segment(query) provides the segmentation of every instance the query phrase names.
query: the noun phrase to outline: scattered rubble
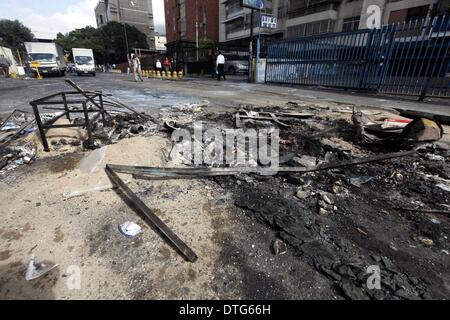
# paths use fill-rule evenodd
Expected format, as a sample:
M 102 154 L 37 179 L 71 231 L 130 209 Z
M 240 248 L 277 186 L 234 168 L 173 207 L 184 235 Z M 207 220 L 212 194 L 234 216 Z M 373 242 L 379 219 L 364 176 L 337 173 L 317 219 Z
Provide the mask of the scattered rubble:
M 68 116 L 66 125 L 76 125 L 86 132 L 85 139 L 54 135 L 50 140 L 49 152 L 60 153 L 65 149 L 75 151 L 96 150 L 82 159 L 78 167 L 85 174 L 98 172 L 108 146 L 123 139 L 156 134 L 169 138 L 172 132 L 182 129 L 194 130 L 194 121 L 202 121 L 204 128 L 235 129 L 275 128 L 280 130 L 280 167 L 275 175 L 267 175 L 266 168 L 260 166 L 257 159 L 249 159 L 250 165 L 246 167 L 230 164 L 214 163 L 208 166 L 194 167 L 192 159 L 182 158 L 172 160 L 181 167 L 151 167 L 109 164 L 104 168 L 112 183 L 65 194 L 66 199 L 93 192 L 116 188 L 118 200 L 122 199 L 148 224 L 163 235 L 167 242 L 188 261 L 195 262 L 198 255 L 171 230 L 161 217 L 161 213 L 151 209 L 137 197 L 150 192 L 152 179 L 208 179 L 224 190 L 226 195 L 214 201 L 229 203 L 246 214 L 252 220 L 270 228 L 274 233 L 266 244 L 267 251 L 284 258 L 291 255 L 305 263 L 333 283 L 337 294 L 349 299 L 444 299 L 449 292 L 441 276 L 449 272 L 449 265 L 442 257 L 448 257 L 449 207 L 450 155 L 448 151 L 433 144 L 443 136 L 443 128 L 436 121 L 422 118 L 406 119 L 379 111 L 370 112 L 339 108 L 334 110 L 290 104 L 277 107 L 242 106 L 237 110 L 216 114 L 208 111 L 208 103 L 168 107 L 162 110 L 157 119 L 138 112 L 132 107 L 114 98 L 101 95 L 104 105 L 98 110 L 100 93 L 84 91 L 76 85 L 71 84 L 84 99 L 85 107 L 71 103 L 62 112 L 49 119 L 40 115 L 41 121 L 46 122 L 72 114 L 84 114 L 80 118 Z M 15 166 L 32 163 L 41 150 L 32 139 L 15 138 L 9 146 L 0 149 L 0 173 L 10 172 Z M 125 236 L 132 237 L 146 231 L 134 222 L 126 222 L 118 227 Z M 133 192 L 118 174 L 128 174 L 142 183 L 140 191 Z M 380 288 L 369 288 L 370 269 L 375 266 L 380 268 Z M 9 120 L 3 122 L 5 130 L 20 130 L 21 125 Z M 203 150 L 216 142 L 208 140 L 199 142 Z M 40 135 L 49 133 L 60 128 L 45 128 L 41 126 Z M 236 147 L 234 153 L 246 152 Z M 63 126 L 55 121 L 49 125 Z M 30 275 L 37 269 L 32 265 Z M 166 157 L 173 156 L 169 149 Z M 166 198 L 176 199 L 172 194 Z M 30 131 L 27 136 L 36 136 Z
M 287 253 L 287 247 L 285 243 L 282 240 L 278 239 L 274 241 L 272 245 L 272 250 L 275 255 L 282 255 Z
M 36 263 L 34 257 L 29 261 L 25 275 L 25 279 L 28 281 L 34 280 L 41 277 L 45 275 L 58 266 L 57 264 L 53 264 L 50 262 L 46 262 Z

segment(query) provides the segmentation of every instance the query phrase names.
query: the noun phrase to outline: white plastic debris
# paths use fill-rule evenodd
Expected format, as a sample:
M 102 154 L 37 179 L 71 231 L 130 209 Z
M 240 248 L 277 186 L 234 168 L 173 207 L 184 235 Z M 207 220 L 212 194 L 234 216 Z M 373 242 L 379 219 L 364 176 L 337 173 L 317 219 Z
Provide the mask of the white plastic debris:
M 19 128 L 19 126 L 14 123 L 10 122 L 3 124 L 1 130 L 2 131 L 7 131 L 14 130 Z
M 142 229 L 141 228 L 140 226 L 133 222 L 129 222 L 129 221 L 119 225 L 119 231 L 124 235 L 129 238 L 134 237 L 140 233 Z
M 31 258 L 28 264 L 27 271 L 26 269 L 25 279 L 28 281 L 36 279 L 46 274 L 58 266 L 58 264 L 52 265 L 50 265 L 44 262 L 40 263 L 35 263 L 35 262 L 34 258 Z
M 443 156 L 431 154 L 427 154 L 426 156 L 429 160 L 436 161 L 445 161 L 445 158 Z
M 448 185 L 441 183 L 442 184 L 437 184 L 436 186 L 441 189 L 445 191 L 450 192 L 450 185 Z

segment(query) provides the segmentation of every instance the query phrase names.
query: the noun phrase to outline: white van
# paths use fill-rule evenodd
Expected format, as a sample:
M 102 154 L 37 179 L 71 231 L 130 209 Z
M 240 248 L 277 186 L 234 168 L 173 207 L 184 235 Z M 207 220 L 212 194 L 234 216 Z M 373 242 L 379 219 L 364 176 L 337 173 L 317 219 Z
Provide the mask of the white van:
M 74 62 L 75 64 L 75 72 L 80 76 L 83 74 L 90 74 L 94 76 L 96 76 L 95 62 L 94 58 L 93 51 L 92 49 L 77 48 L 73 48 L 72 50 Z

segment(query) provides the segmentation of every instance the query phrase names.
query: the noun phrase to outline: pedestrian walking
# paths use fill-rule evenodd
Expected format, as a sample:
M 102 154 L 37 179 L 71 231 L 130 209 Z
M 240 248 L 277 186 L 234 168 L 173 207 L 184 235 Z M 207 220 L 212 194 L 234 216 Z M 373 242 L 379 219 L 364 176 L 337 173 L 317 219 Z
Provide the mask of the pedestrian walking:
M 170 61 L 170 72 L 172 73 L 177 71 L 175 65 L 176 67 L 176 64 L 174 58 L 171 58 Z
M 141 81 L 142 82 L 144 81 L 141 74 L 142 70 L 141 69 L 141 63 L 139 57 L 134 54 L 132 56 L 132 63 L 135 80 L 137 82 Z
M 162 65 L 159 59 L 156 61 L 156 69 L 159 75 L 161 73 L 162 69 Z
M 218 74 L 217 75 L 217 80 L 220 81 L 222 76 L 224 80 L 226 80 L 225 71 L 225 58 L 221 51 L 220 50 L 216 60 L 216 65 Z
M 164 62 L 163 60 L 163 64 L 166 74 L 167 75 L 168 75 L 171 67 L 171 63 L 169 59 L 167 58 L 169 57 L 165 57 Z
M 5 78 L 9 78 L 9 72 L 10 62 L 3 56 L 5 55 L 0 55 L 0 70 L 2 70 L 4 75 L 5 75 Z

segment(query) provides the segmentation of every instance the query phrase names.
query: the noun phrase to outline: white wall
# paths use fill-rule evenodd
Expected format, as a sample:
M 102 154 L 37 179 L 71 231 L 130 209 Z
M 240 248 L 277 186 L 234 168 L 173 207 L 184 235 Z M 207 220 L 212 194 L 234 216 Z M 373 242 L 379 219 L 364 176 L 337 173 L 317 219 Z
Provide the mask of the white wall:
M 2 55 L 6 57 L 9 61 L 11 64 L 10 68 L 10 72 L 13 72 L 17 74 L 18 72 L 17 66 L 18 66 L 16 59 L 11 50 L 11 49 L 4 47 L 0 47 L 0 55 Z

